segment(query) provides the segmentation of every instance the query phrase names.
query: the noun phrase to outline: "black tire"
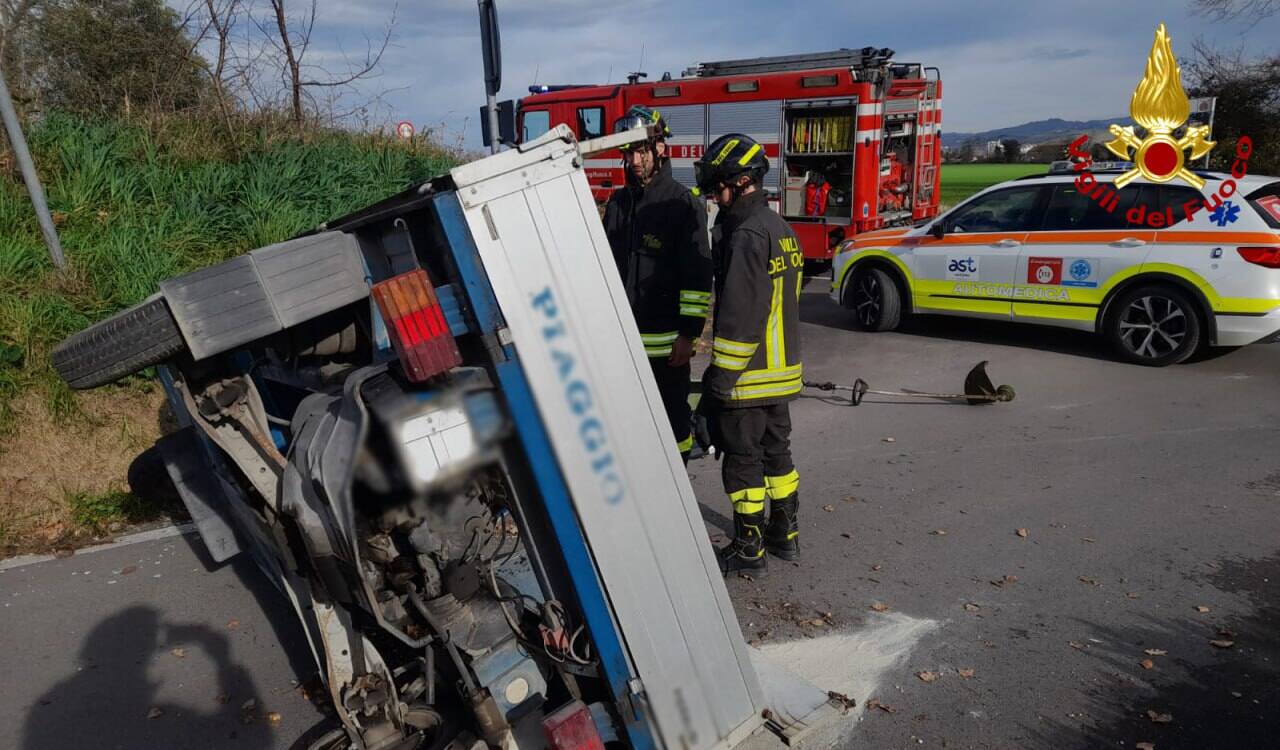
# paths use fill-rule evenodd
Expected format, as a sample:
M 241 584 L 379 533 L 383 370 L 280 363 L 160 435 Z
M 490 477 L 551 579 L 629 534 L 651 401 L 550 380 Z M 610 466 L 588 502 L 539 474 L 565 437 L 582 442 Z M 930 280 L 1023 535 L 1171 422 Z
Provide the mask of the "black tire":
M 163 298 L 157 295 L 135 306 L 97 323 L 71 336 L 58 345 L 52 352 L 52 362 L 56 371 L 75 390 L 89 389 L 110 383 L 149 367 L 166 361 L 185 350 L 186 345 L 179 329 Z
M 1137 287 L 1121 294 L 1110 305 L 1104 329 L 1104 335 L 1119 357 L 1126 362 L 1148 366 L 1161 367 L 1182 362 L 1194 355 L 1201 345 L 1203 327 L 1198 306 L 1187 293 L 1173 286 L 1158 284 Z
M 897 285 L 889 273 L 874 267 L 862 266 L 851 271 L 847 280 L 842 298 L 844 306 L 853 312 L 853 325 L 856 330 L 875 332 L 893 330 L 899 325 L 902 314 L 901 296 Z

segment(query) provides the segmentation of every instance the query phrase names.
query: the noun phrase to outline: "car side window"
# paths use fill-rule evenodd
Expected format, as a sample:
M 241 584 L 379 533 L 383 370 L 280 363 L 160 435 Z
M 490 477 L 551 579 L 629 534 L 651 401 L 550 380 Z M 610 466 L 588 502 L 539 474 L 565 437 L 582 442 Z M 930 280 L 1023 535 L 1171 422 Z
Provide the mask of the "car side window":
M 947 221 L 948 231 L 961 233 L 980 232 L 1024 231 L 1037 227 L 1039 223 L 1040 205 L 1039 199 L 1044 191 L 1043 186 L 1019 186 L 982 195 L 961 207 Z
M 604 111 L 602 107 L 592 107 L 577 109 L 578 130 L 580 139 L 596 138 L 604 135 L 603 129 Z
M 1169 185 L 1160 185 L 1159 189 L 1159 210 L 1163 211 L 1167 208 L 1172 208 L 1173 222 L 1172 226 L 1186 220 L 1185 205 L 1192 202 L 1204 203 L 1204 196 L 1200 191 L 1189 187 Z
M 1140 190 L 1139 185 L 1129 185 L 1117 192 L 1115 201 L 1098 201 L 1093 199 L 1090 193 L 1080 191 L 1074 182 L 1055 184 L 1040 229 L 1050 231 L 1097 230 L 1123 230 L 1127 223 L 1126 212 L 1134 205 Z M 1114 206 L 1114 210 L 1108 211 L 1107 206 Z
M 532 110 L 522 113 L 522 131 L 521 143 L 527 143 L 546 133 L 550 128 L 550 115 L 548 111 L 542 110 Z

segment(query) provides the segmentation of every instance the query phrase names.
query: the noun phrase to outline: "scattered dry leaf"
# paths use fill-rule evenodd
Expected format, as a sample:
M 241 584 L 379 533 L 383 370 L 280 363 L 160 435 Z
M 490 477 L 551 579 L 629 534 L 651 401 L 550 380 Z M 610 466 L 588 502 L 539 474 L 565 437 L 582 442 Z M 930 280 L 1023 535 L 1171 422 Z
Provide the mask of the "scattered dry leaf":
M 1141 596 L 1136 592 L 1126 592 L 1126 597 L 1130 599 L 1137 599 Z
M 1015 575 L 1006 575 L 999 579 L 991 581 L 992 585 L 999 587 L 1003 587 L 1006 585 L 1016 583 L 1020 579 Z
M 1201 614 L 1211 612 L 1210 607 L 1201 605 L 1194 608 L 1197 612 Z
M 1078 650 L 1083 650 L 1087 648 L 1084 644 L 1074 641 L 1069 641 L 1068 645 Z
M 137 565 L 128 565 L 121 569 L 120 574 L 123 575 L 128 575 L 134 573 L 137 569 Z
M 187 652 L 185 648 L 178 647 L 171 650 L 170 652 L 174 657 L 181 658 L 185 658 Z
M 1096 539 L 1088 537 L 1084 537 L 1081 541 L 1088 543 L 1095 543 Z
M 147 714 L 147 719 L 154 719 L 162 716 L 164 712 L 160 708 L 152 707 Z
M 234 630 L 240 628 L 240 620 L 232 618 L 234 619 L 229 620 L 226 625 L 227 629 Z
M 1135 744 L 1135 750 L 1155 750 L 1155 747 L 1154 743 L 1146 742 L 1140 742 Z
M 747 573 L 743 572 L 739 572 L 738 575 L 739 577 L 748 581 L 754 581 L 753 577 Z
M 1233 647 L 1236 643 L 1232 640 L 1220 639 L 1210 640 L 1209 644 L 1217 648 L 1224 649 Z
M 929 683 L 936 682 L 939 678 L 939 674 L 928 670 L 916 673 L 917 677 L 924 682 Z
M 1170 723 L 1173 721 L 1172 715 L 1168 713 L 1159 713 L 1154 710 L 1148 710 L 1147 715 L 1153 723 L 1163 724 Z
M 844 694 L 833 691 L 829 691 L 828 694 L 829 699 L 838 702 L 843 708 L 845 710 L 856 706 L 856 700 L 853 699 Z
M 841 498 L 846 502 L 855 502 L 859 499 L 853 495 L 848 495 Z
M 974 669 L 961 669 L 957 671 L 961 678 L 968 679 L 974 677 L 975 671 Z
M 884 704 L 877 699 L 870 699 L 867 704 L 867 709 L 880 709 L 880 710 L 890 714 L 896 713 L 897 709 L 887 704 Z
M 876 564 L 871 567 L 871 570 L 877 572 L 882 570 L 883 566 L 880 564 Z
M 1140 662 L 1141 666 L 1145 669 L 1153 669 L 1155 665 L 1154 661 L 1150 659 L 1145 659 Z
M 823 510 L 827 512 L 833 512 L 834 510 L 834 506 L 829 504 L 823 506 Z
M 882 613 L 890 610 L 890 606 L 886 604 L 877 602 L 870 606 L 873 611 Z
M 282 718 L 280 713 L 272 711 L 266 714 L 266 719 L 269 723 L 274 724 L 280 723 Z
M 1094 586 L 1099 586 L 1102 584 L 1096 579 L 1091 577 L 1085 576 L 1081 576 L 1077 579 L 1084 583 Z
M 980 606 L 973 603 L 968 603 L 964 604 L 965 611 L 975 612 L 981 610 Z
M 888 443 L 894 443 L 896 442 L 896 438 L 892 437 L 885 437 L 884 439 L 883 437 L 883 442 Z
M 816 627 L 823 627 L 827 625 L 826 620 L 822 619 L 815 619 L 808 621 L 808 625 L 809 624 Z
M 1023 538 L 1027 538 L 1029 534 L 1029 530 L 1026 528 L 1018 528 L 1016 531 L 1017 536 Z
M 1150 656 L 1160 656 L 1167 655 L 1167 650 L 1157 649 L 1147 649 L 1143 652 Z

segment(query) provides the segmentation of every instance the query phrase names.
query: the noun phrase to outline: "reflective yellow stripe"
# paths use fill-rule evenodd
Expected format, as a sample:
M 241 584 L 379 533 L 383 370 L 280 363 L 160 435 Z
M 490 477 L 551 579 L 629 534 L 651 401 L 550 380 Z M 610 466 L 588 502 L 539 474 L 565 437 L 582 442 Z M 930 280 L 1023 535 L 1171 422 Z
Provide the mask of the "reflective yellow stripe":
M 801 296 L 803 285 L 803 271 L 797 274 L 797 280 L 796 293 L 797 301 L 799 301 Z
M 680 300 L 687 302 L 710 302 L 711 292 L 706 292 L 694 290 L 681 290 L 680 295 Z
M 678 336 L 678 332 L 672 332 L 668 333 L 662 333 L 652 334 L 640 333 L 642 342 L 645 346 L 668 345 L 672 344 Z
M 726 144 L 715 158 L 711 162 L 712 165 L 719 165 L 740 142 L 740 140 L 735 138 L 726 143 Z
M 793 365 L 793 366 L 775 369 L 768 369 L 754 370 L 741 376 L 737 382 L 742 385 L 778 382 L 797 379 L 802 377 L 803 365 Z
M 783 499 L 789 497 L 798 490 L 799 478 L 798 470 L 793 469 L 790 473 L 780 476 L 765 476 L 765 480 L 768 496 L 772 499 Z
M 694 439 L 691 433 L 688 437 L 678 443 L 677 447 L 679 452 L 684 453 L 689 452 L 692 447 Z
M 758 343 L 749 343 L 741 342 L 719 337 L 714 337 L 713 344 L 714 348 L 729 354 L 745 356 L 750 356 L 754 354 L 759 345 Z
M 791 381 L 782 381 L 778 383 L 772 383 L 750 386 L 735 387 L 730 394 L 731 399 L 740 401 L 785 396 L 800 392 L 803 386 L 801 379 L 796 379 Z
M 673 350 L 672 346 L 668 345 L 664 347 L 645 347 L 645 352 L 647 356 L 651 358 L 656 357 L 670 356 Z
M 782 306 L 783 278 L 779 276 L 773 280 L 773 287 L 771 307 L 767 328 L 767 363 L 770 368 L 781 368 L 785 362 Z
M 746 166 L 749 162 L 751 158 L 761 150 L 761 146 L 757 144 L 750 148 L 743 157 L 739 159 L 738 164 L 741 166 Z
M 708 308 L 691 305 L 681 305 L 679 309 L 679 314 L 684 316 L 699 317 L 705 318 L 708 314 Z
M 751 514 L 763 512 L 767 490 L 763 487 L 758 487 L 738 491 L 729 494 L 729 498 L 733 503 L 735 513 Z
M 735 357 L 718 352 L 713 352 L 712 365 L 728 370 L 735 371 L 740 371 L 745 370 L 750 361 L 750 357 Z

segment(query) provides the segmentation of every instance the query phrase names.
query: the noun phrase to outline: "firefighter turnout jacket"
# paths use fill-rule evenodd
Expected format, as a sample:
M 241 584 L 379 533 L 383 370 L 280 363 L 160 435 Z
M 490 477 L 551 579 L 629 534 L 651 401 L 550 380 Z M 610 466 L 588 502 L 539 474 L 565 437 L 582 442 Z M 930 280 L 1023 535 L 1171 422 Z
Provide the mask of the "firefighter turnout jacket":
M 717 217 L 717 241 L 714 249 L 716 309 L 714 319 L 713 359 L 702 379 L 704 391 L 721 400 L 726 407 L 764 406 L 794 400 L 802 389 L 802 375 L 798 309 L 804 258 L 796 236 L 786 221 L 768 207 L 765 193 L 759 190 L 740 197 Z
M 710 305 L 712 268 L 705 205 L 691 191 L 673 179 L 669 161 L 664 160 L 647 186 L 631 185 L 614 192 L 607 205 L 603 222 L 647 355 L 652 358 L 670 356 L 676 338 L 681 334 L 695 340 L 702 332 Z

